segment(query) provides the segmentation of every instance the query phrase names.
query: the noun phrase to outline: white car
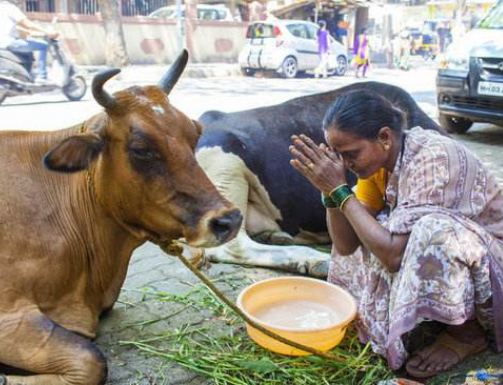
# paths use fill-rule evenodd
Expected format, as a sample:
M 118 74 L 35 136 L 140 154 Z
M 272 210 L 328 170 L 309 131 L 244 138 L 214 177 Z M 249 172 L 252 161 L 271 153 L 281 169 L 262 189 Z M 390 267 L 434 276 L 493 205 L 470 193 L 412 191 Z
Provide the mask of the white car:
M 222 4 L 215 5 L 197 4 L 198 19 L 202 20 L 235 21 L 231 13 L 229 8 Z M 148 15 L 148 17 L 156 18 L 161 19 L 176 19 L 176 5 L 171 5 L 160 8 Z M 186 6 L 182 5 L 181 10 L 181 17 L 185 19 L 185 7 Z
M 272 20 L 252 23 L 247 30 L 246 41 L 244 46 L 239 55 L 239 64 L 244 75 L 251 76 L 256 72 L 262 70 L 274 70 L 284 78 L 294 78 L 300 73 L 314 70 L 319 64 L 317 37 L 318 25 L 304 20 Z M 330 36 L 331 42 L 330 47 L 329 74 L 340 76 L 345 75 L 348 65 L 348 58 L 347 49 Z

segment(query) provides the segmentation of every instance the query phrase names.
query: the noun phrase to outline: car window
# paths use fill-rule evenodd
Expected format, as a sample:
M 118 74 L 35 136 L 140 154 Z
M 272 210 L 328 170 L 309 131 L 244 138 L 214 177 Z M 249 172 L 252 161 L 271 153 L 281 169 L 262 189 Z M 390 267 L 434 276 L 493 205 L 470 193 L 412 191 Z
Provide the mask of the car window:
M 314 25 L 308 24 L 305 25 L 307 32 L 307 38 L 310 39 L 316 40 L 317 39 L 318 27 Z
M 489 29 L 503 29 L 503 1 L 498 2 L 481 21 L 478 26 L 478 28 Z
M 170 9 L 161 9 L 151 14 L 150 16 L 154 18 L 170 18 L 174 16 L 175 12 L 174 10 Z
M 198 18 L 202 20 L 218 20 L 219 18 L 218 12 L 215 10 L 209 9 L 201 10 L 202 9 L 198 10 Z
M 274 26 L 269 24 L 261 23 L 254 23 L 249 26 L 247 33 L 247 38 L 271 38 L 275 37 L 274 32 Z
M 197 9 L 198 19 L 205 20 L 225 20 L 227 17 L 227 9 L 216 9 L 201 7 L 198 4 Z M 149 15 L 149 17 L 165 19 L 172 19 L 176 18 L 176 7 L 170 6 L 155 11 Z M 181 11 L 181 15 L 183 19 L 185 16 L 185 6 L 182 6 Z
M 303 24 L 291 24 L 287 25 L 287 28 L 292 35 L 299 38 L 307 39 L 307 32 Z
M 225 10 L 217 10 L 217 17 L 219 20 L 223 20 L 227 18 L 227 11 Z

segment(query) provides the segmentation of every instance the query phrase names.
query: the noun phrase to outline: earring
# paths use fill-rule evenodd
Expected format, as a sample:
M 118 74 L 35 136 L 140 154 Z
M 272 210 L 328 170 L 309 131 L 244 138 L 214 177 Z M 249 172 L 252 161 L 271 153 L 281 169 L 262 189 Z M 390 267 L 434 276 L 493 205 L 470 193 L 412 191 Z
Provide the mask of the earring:
M 382 139 L 378 138 L 380 139 L 378 139 L 384 150 L 387 151 L 389 150 L 389 145 L 385 143 Z

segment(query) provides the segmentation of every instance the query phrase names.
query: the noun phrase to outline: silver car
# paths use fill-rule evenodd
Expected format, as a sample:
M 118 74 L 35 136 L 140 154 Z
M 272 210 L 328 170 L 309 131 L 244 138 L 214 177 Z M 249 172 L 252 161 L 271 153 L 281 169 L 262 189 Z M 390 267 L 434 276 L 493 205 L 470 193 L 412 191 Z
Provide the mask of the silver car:
M 304 20 L 275 20 L 255 22 L 248 27 L 245 44 L 239 55 L 239 64 L 244 75 L 251 76 L 256 72 L 262 70 L 273 70 L 283 77 L 288 78 L 295 78 L 298 74 L 313 70 L 318 66 L 320 59 L 318 53 L 317 35 L 318 25 Z M 331 42 L 330 48 L 329 69 L 328 74 L 340 76 L 344 75 L 348 66 L 348 58 L 347 49 L 330 36 Z

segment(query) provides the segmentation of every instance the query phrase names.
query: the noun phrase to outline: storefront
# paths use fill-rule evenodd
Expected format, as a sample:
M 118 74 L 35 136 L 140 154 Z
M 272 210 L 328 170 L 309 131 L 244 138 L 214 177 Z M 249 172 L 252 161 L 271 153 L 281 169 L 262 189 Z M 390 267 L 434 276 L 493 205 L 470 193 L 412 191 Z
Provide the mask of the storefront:
M 368 3 L 364 0 L 302 0 L 290 2 L 271 11 L 274 16 L 283 19 L 292 19 L 309 20 L 315 22 L 323 19 L 327 24 L 327 28 L 333 37 L 351 49 L 353 46 L 354 39 L 358 31 L 367 26 L 368 20 Z

